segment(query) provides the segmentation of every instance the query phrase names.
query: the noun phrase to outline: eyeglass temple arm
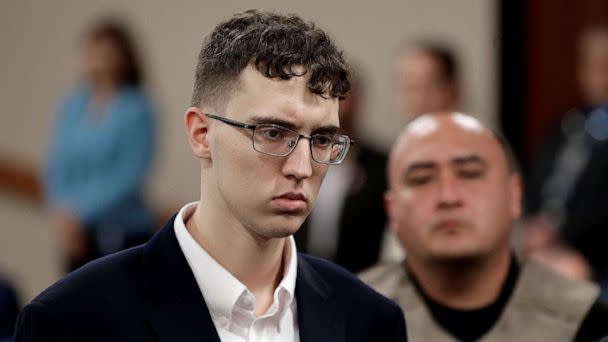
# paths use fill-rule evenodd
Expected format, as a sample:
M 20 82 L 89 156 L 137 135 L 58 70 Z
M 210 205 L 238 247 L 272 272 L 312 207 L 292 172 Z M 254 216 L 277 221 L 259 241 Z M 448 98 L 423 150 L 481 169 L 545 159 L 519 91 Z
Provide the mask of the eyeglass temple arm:
M 255 129 L 256 125 L 252 125 L 246 124 L 233 120 L 224 117 L 218 116 L 211 114 L 205 113 L 205 116 L 218 120 L 230 125 L 243 128 L 251 129 Z

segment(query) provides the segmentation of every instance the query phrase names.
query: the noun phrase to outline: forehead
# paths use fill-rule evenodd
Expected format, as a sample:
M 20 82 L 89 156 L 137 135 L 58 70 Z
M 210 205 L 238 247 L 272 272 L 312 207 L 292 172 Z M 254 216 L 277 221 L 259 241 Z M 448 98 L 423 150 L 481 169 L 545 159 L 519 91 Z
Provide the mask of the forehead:
M 435 71 L 439 68 L 439 64 L 436 58 L 430 54 L 423 51 L 416 50 L 412 50 L 404 53 L 401 57 L 398 64 L 399 68 L 403 73 L 412 74 L 421 74 Z
M 594 33 L 590 33 L 583 37 L 579 53 L 584 56 L 589 54 L 605 52 L 608 47 L 608 32 L 596 32 Z
M 308 88 L 309 73 L 286 80 L 265 77 L 252 66 L 248 66 L 241 72 L 236 88 L 227 105 L 229 112 L 242 117 L 243 114 L 259 114 L 285 117 L 289 117 L 295 120 L 315 120 L 338 125 L 338 98 L 325 98 L 311 92 Z M 299 72 L 304 70 L 300 68 L 295 70 Z
M 449 163 L 457 158 L 475 155 L 481 157 L 490 165 L 506 165 L 506 160 L 500 144 L 490 131 L 481 126 L 475 119 L 462 115 L 455 115 L 443 114 L 439 117 L 425 116 L 411 123 L 404 134 L 400 139 L 399 146 L 396 151 L 399 167 L 404 168 L 416 162 L 431 162 L 439 165 Z

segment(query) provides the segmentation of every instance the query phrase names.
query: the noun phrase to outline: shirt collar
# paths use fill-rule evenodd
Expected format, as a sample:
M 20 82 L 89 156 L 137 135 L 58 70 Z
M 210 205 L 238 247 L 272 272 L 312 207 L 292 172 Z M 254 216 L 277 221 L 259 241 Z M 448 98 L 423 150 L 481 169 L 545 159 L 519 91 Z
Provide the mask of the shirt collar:
M 174 230 L 181 249 L 194 275 L 212 316 L 221 316 L 231 319 L 233 309 L 239 298 L 249 290 L 236 278 L 207 253 L 192 237 L 185 226 L 185 222 L 193 213 L 199 202 L 192 202 L 181 208 L 174 221 Z M 297 274 L 297 252 L 294 238 L 290 236 L 283 252 L 284 264 L 283 278 L 275 290 L 273 298 L 275 305 L 279 303 L 281 289 L 287 293 L 286 303 L 280 306 L 288 307 L 294 299 Z
M 282 289 L 286 291 L 288 295 L 288 303 L 285 304 L 290 304 L 295 296 L 295 289 L 297 273 L 297 252 L 294 237 L 290 236 L 285 246 L 283 254 L 283 262 L 284 266 L 283 273 L 283 278 L 277 287 L 274 294 L 274 300 L 277 301 L 277 294 L 279 293 L 279 289 Z

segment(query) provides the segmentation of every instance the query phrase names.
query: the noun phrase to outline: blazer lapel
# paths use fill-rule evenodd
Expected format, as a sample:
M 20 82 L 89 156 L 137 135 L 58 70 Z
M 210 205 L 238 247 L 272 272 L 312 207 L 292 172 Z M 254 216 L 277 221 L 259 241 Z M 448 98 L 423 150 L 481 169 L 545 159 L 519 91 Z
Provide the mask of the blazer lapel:
M 297 302 L 299 331 L 300 341 L 305 342 L 320 342 L 325 341 L 338 342 L 344 340 L 344 319 L 342 311 L 337 307 L 333 293 L 333 291 L 318 272 L 306 261 L 305 257 L 298 255 L 298 269 L 295 293 Z
M 150 304 L 149 321 L 151 327 L 158 335 L 162 341 L 220 341 L 206 304 L 190 268 L 179 246 L 173 227 L 175 215 L 152 239 L 145 247 L 144 258 L 143 262 L 148 279 L 148 287 L 147 292 Z

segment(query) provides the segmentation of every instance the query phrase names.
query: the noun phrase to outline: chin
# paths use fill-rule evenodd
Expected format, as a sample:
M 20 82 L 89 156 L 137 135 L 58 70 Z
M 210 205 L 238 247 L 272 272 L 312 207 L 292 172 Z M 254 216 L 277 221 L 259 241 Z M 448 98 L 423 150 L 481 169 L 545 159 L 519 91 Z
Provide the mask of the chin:
M 454 262 L 470 260 L 474 260 L 479 258 L 484 254 L 479 251 L 469 248 L 454 248 L 458 246 L 450 246 L 450 248 L 445 248 L 443 249 L 437 248 L 431 251 L 430 254 L 431 258 L 437 261 L 446 262 Z
M 272 239 L 283 238 L 291 236 L 297 232 L 298 228 L 282 227 L 277 227 L 275 228 L 267 228 L 261 229 L 257 231 L 258 235 L 265 237 L 263 238 Z
M 289 217 L 286 219 L 282 219 L 277 222 L 271 222 L 265 225 L 264 225 L 262 229 L 258 230 L 258 234 L 267 238 L 282 238 L 290 236 L 294 234 L 298 231 L 304 220 L 304 219 L 293 217 Z
M 268 238 L 283 238 L 288 237 L 293 235 L 298 230 L 276 229 L 278 230 L 273 230 L 266 233 L 265 236 Z

